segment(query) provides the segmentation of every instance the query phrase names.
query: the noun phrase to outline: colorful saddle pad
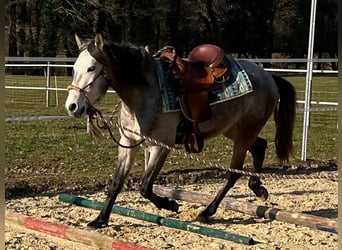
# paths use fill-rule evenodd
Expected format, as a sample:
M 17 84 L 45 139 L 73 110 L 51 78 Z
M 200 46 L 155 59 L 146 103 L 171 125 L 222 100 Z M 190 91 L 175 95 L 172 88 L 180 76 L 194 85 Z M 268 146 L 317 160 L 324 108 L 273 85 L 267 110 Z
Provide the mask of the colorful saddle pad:
M 227 82 L 217 89 L 210 91 L 209 94 L 210 105 L 230 100 L 244 95 L 253 91 L 252 84 L 247 74 L 240 64 L 234 59 L 230 55 L 226 55 L 231 64 L 231 74 Z M 158 70 L 159 82 L 162 95 L 163 103 L 163 112 L 171 112 L 180 111 L 180 105 L 178 97 L 175 92 L 174 88 L 168 83 L 165 76 L 166 74 L 159 59 L 156 59 L 157 68 Z

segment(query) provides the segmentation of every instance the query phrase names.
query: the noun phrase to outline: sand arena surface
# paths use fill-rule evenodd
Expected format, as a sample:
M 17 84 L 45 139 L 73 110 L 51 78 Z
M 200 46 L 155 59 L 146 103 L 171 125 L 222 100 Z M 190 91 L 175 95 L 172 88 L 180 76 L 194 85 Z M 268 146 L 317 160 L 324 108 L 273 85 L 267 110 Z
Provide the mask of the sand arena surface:
M 338 235 L 302 226 L 284 222 L 259 218 L 233 211 L 220 207 L 209 224 L 194 222 L 201 225 L 240 235 L 251 237 L 257 242 L 255 245 L 249 246 L 211 237 L 166 227 L 135 219 L 114 214 L 110 218 L 109 226 L 94 231 L 102 235 L 109 236 L 116 240 L 121 240 L 156 249 L 301 249 L 338 249 Z M 275 207 L 289 211 L 309 214 L 337 220 L 338 190 L 338 182 L 333 180 L 281 180 L 267 179 L 263 180 L 270 194 L 269 199 L 265 202 L 259 201 L 247 186 L 247 179 L 242 177 L 228 194 L 229 197 L 270 207 Z M 48 221 L 62 224 L 81 229 L 85 229 L 87 224 L 98 215 L 98 211 L 67 204 L 59 201 L 57 195 L 52 197 L 42 196 L 6 200 L 6 209 L 25 215 Z M 98 249 L 86 245 L 65 240 L 17 227 L 7 222 L 5 229 L 5 245 L 7 249 Z M 116 205 L 132 208 L 166 217 L 189 221 L 193 221 L 206 206 L 197 204 L 179 201 L 180 207 L 180 214 L 157 209 L 152 203 L 145 199 L 136 191 L 123 191 L 118 197 Z M 215 194 L 222 186 L 222 179 L 215 183 L 209 183 L 177 186 L 176 188 L 208 194 Z M 79 196 L 104 202 L 105 196 L 104 192 L 89 194 L 83 194 Z

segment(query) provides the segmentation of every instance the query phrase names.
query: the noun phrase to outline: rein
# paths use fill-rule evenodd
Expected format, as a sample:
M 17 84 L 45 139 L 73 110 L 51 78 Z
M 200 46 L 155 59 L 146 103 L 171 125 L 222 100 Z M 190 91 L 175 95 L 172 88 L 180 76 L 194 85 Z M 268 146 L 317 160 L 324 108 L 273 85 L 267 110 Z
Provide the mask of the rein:
M 121 144 L 115 137 L 112 132 L 112 131 L 106 119 L 104 119 L 102 113 L 97 109 L 93 106 L 90 106 L 89 110 L 88 108 L 89 121 L 91 124 L 93 120 L 96 120 L 96 123 L 99 128 L 107 130 L 109 134 L 111 139 L 119 146 L 123 148 L 133 148 L 138 146 L 142 144 L 145 140 L 145 138 L 143 139 L 139 142 L 133 145 L 129 145 L 131 146 Z M 118 104 L 114 110 L 113 110 L 111 118 L 108 120 L 112 120 L 111 119 L 117 111 Z M 119 125 L 118 127 L 120 128 L 121 126 Z M 99 123 L 102 122 L 102 125 Z

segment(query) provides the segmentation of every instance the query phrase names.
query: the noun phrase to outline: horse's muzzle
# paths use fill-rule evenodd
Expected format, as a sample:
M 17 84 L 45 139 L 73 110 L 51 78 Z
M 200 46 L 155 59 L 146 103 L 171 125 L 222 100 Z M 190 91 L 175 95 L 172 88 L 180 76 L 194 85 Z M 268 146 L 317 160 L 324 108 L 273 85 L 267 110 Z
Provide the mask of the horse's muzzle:
M 80 93 L 81 96 L 78 96 L 75 100 L 72 94 L 70 97 L 70 93 L 65 104 L 65 106 L 70 116 L 77 117 L 81 117 L 86 114 L 87 104 L 83 102 L 80 102 L 79 98 L 83 99 L 82 98 L 84 97 L 88 102 L 88 100 L 82 88 L 80 88 L 74 85 L 68 85 L 67 88 L 68 91 L 73 90 Z
M 67 108 L 70 115 L 74 116 L 75 117 L 80 117 L 84 115 L 85 113 L 86 107 L 84 106 L 80 107 L 75 103 L 71 103 Z

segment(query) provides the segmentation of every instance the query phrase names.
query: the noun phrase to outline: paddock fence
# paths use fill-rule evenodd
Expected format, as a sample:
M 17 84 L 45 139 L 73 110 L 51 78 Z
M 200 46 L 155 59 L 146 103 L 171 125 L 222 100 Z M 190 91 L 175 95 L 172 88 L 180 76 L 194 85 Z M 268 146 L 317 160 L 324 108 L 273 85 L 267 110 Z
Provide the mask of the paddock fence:
M 67 120 L 71 118 L 66 115 L 64 104 L 67 94 L 66 87 L 72 82 L 72 68 L 76 58 L 58 58 L 52 57 L 48 58 L 24 57 L 5 57 L 5 121 L 10 122 Z M 316 133 L 323 128 L 333 132 L 331 138 L 326 138 L 337 147 L 337 115 L 338 101 L 337 70 L 333 70 L 332 64 L 337 65 L 339 59 L 324 58 L 319 59 L 314 59 L 313 81 L 310 112 L 310 129 L 311 133 Z M 297 121 L 298 125 L 296 129 L 300 130 L 300 124 L 303 120 L 303 116 L 305 99 L 305 76 L 307 59 L 259 59 L 246 59 L 264 67 L 268 71 L 285 77 L 298 82 L 296 83 L 297 95 Z M 97 106 L 103 114 L 109 114 L 118 100 L 117 96 L 113 90 L 109 90 L 108 93 Z

